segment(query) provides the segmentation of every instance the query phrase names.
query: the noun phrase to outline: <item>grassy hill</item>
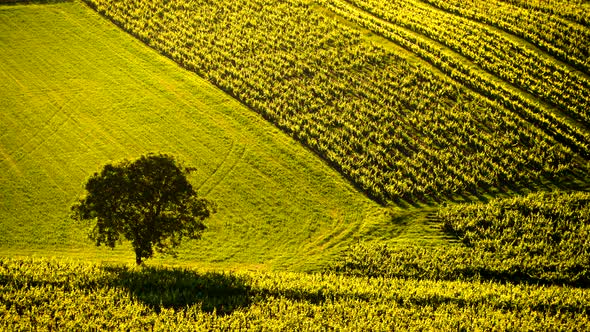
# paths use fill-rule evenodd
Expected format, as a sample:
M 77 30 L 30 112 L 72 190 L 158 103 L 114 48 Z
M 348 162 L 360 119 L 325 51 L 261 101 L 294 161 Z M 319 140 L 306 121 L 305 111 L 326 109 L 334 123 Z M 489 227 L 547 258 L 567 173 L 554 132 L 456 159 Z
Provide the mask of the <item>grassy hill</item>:
M 184 246 L 176 263 L 263 268 L 309 269 L 325 264 L 329 257 L 360 238 L 386 238 L 400 227 L 391 224 L 389 212 L 360 193 L 336 172 L 310 152 L 257 115 L 206 81 L 176 65 L 129 36 L 82 4 L 75 2 L 44 5 L 0 6 L 0 191 L 0 253 L 4 255 L 25 254 L 67 256 L 99 260 L 132 261 L 132 253 L 125 246 L 114 251 L 94 248 L 84 235 L 86 231 L 68 221 L 69 205 L 82 193 L 84 180 L 107 161 L 133 157 L 152 151 L 172 153 L 199 169 L 192 180 L 200 194 L 217 202 L 220 211 L 208 223 L 209 230 L 201 241 Z
M 116 3 L 96 0 L 89 5 L 156 50 L 210 81 L 189 73 L 132 38 L 78 2 L 2 6 L 2 129 L 0 144 L 2 175 L 2 237 L 0 246 L 5 253 L 62 252 L 66 255 L 93 256 L 119 260 L 126 250 L 107 253 L 90 248 L 81 230 L 67 219 L 67 207 L 81 193 L 83 180 L 107 161 L 157 151 L 176 154 L 200 170 L 193 179 L 201 194 L 218 201 L 220 208 L 203 240 L 182 249 L 183 259 L 221 265 L 237 263 L 254 267 L 310 268 L 321 266 L 333 255 L 358 239 L 434 243 L 445 239 L 431 222 L 439 202 L 469 201 L 558 188 L 588 188 L 587 129 L 584 124 L 588 78 L 580 58 L 584 45 L 567 58 L 549 48 L 528 50 L 522 47 L 551 37 L 523 34 L 501 29 L 510 16 L 477 21 L 479 16 L 433 1 L 412 6 L 414 0 L 394 1 L 402 13 L 430 16 L 431 20 L 419 23 L 370 1 L 298 1 L 259 8 L 256 1 L 244 0 L 226 6 L 225 2 L 179 5 L 128 1 Z M 471 41 L 461 48 L 450 34 L 435 34 L 434 23 L 463 32 L 470 27 L 483 36 L 487 30 L 498 38 L 481 39 L 499 61 L 496 67 L 480 61 L 485 53 L 470 53 Z M 527 81 L 510 81 L 503 70 L 513 65 L 498 42 L 508 34 L 520 54 L 536 56 L 540 67 L 514 67 Z M 557 98 L 552 90 L 545 95 L 537 91 L 541 73 L 550 70 L 564 77 L 563 86 L 575 92 Z M 587 32 L 573 21 L 584 19 L 572 14 L 567 23 L 583 33 Z M 281 26 L 289 26 L 293 33 L 279 32 Z M 552 44 L 565 42 L 553 36 Z M 292 138 L 317 154 L 310 153 Z

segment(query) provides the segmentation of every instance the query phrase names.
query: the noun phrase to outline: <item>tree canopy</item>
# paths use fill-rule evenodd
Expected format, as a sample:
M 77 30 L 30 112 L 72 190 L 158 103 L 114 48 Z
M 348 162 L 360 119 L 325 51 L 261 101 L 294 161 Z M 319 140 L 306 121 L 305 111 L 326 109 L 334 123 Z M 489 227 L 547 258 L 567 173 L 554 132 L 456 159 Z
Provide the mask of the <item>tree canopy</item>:
M 187 177 L 195 168 L 184 167 L 172 156 L 164 154 L 147 154 L 135 160 L 124 160 L 117 163 L 105 165 L 102 170 L 89 178 L 85 186 L 86 194 L 71 207 L 73 220 L 91 222 L 93 226 L 90 236 L 98 246 L 103 244 L 113 248 L 123 237 L 131 242 L 136 255 L 136 264 L 141 264 L 143 259 L 152 257 L 155 252 L 170 252 L 182 242 L 182 238 L 199 239 L 206 227 L 203 221 L 216 211 L 212 201 L 199 197 Z

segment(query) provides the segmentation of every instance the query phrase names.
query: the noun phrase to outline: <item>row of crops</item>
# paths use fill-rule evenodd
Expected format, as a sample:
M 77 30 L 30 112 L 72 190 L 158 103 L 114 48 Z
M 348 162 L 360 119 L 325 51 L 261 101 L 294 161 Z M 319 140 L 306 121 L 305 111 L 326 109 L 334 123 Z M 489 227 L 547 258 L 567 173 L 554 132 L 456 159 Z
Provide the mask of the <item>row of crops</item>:
M 167 331 L 254 330 L 318 330 L 335 329 L 384 331 L 400 330 L 584 330 L 589 324 L 590 300 L 585 289 L 557 286 L 516 285 L 487 282 L 445 281 L 355 277 L 329 273 L 319 274 L 252 272 L 226 273 L 204 273 L 189 269 L 159 268 L 137 268 L 35 258 L 0 258 L 0 329 L 10 331 L 21 330 L 144 330 Z
M 449 12 L 440 10 L 419 0 L 391 0 L 387 1 L 365 0 L 349 0 L 350 3 L 400 27 L 409 29 L 448 47 L 492 74 L 556 106 L 565 114 L 586 123 L 590 123 L 590 81 L 584 76 L 524 46 L 505 34 L 486 25 Z M 586 53 L 586 57 L 580 56 L 577 60 L 586 62 L 590 59 L 585 41 L 590 40 L 590 29 L 578 28 L 575 33 L 559 34 L 550 41 L 561 49 L 559 38 L 567 36 L 575 49 L 571 54 L 581 54 Z M 567 31 L 577 28 L 577 24 L 570 24 L 566 27 L 554 27 L 552 31 Z M 548 24 L 536 15 L 537 25 Z
M 590 12 L 587 2 L 579 1 L 530 1 L 516 0 L 517 7 L 509 3 L 512 1 L 500 1 L 496 0 L 488 1 L 467 2 L 463 0 L 444 1 L 440 0 L 423 0 L 447 11 L 484 23 L 497 27 L 525 39 L 538 47 L 584 71 L 586 74 L 590 73 L 590 46 L 587 41 L 590 37 L 589 24 Z
M 513 198 L 499 199 L 486 203 L 452 205 L 441 209 L 438 214 L 444 228 L 459 239 L 462 245 L 457 244 L 444 247 L 426 247 L 414 246 L 400 247 L 383 244 L 361 244 L 351 248 L 334 269 L 347 275 L 396 277 L 403 278 L 424 278 L 442 280 L 487 280 L 549 284 L 568 284 L 586 287 L 590 286 L 590 245 L 587 240 L 590 235 L 590 192 L 541 192 Z
M 254 0 L 224 1 L 183 1 L 89 0 L 90 5 L 122 27 L 167 56 L 205 77 L 255 110 L 315 151 L 374 198 L 382 202 L 402 200 L 439 200 L 457 194 L 484 193 L 495 188 L 527 186 L 540 180 L 569 176 L 586 166 L 575 154 L 587 154 L 590 140 L 587 135 L 557 119 L 519 95 L 508 93 L 501 87 L 481 78 L 456 61 L 406 38 L 391 39 L 437 64 L 452 77 L 479 92 L 475 94 L 453 81 L 442 78 L 425 67 L 411 65 L 394 53 L 366 42 L 359 33 L 329 18 L 311 2 L 303 0 L 287 2 Z M 323 5 L 352 20 L 362 13 L 347 4 L 334 1 Z M 377 31 L 390 39 L 388 30 Z M 372 21 L 359 19 L 363 25 Z
M 432 64 L 453 79 L 495 102 L 497 107 L 504 107 L 523 119 L 544 130 L 546 134 L 550 135 L 579 153 L 588 158 L 589 137 L 587 132 L 571 126 L 556 117 L 554 113 L 539 105 L 538 101 L 531 99 L 503 84 L 491 79 L 468 63 L 460 60 L 455 53 L 449 55 L 443 47 L 437 45 L 427 38 L 401 26 L 379 18 L 373 14 L 369 13 L 346 1 L 334 0 L 327 4 L 329 8 L 341 15 L 369 29 L 382 35 L 418 55 L 426 61 Z M 583 109 L 582 113 L 587 113 L 587 109 Z
M 523 8 L 535 10 L 550 14 L 556 15 L 580 24 L 590 27 L 590 6 L 587 1 L 583 0 L 503 0 L 494 3 L 497 5 L 502 5 L 502 2 L 518 6 Z

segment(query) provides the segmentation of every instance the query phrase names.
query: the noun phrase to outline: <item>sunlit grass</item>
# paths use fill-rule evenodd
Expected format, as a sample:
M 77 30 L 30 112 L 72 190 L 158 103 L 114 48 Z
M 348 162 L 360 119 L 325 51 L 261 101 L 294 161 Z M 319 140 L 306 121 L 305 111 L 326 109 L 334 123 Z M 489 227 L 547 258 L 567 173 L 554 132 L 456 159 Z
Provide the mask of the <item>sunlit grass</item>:
M 321 160 L 257 115 L 199 77 L 184 70 L 124 33 L 79 2 L 46 5 L 0 6 L 0 158 L 0 253 L 74 257 L 113 261 L 131 261 L 134 257 L 125 245 L 120 249 L 95 248 L 86 238 L 84 228 L 71 223 L 68 217 L 70 203 L 82 193 L 84 180 L 106 162 L 157 151 L 178 155 L 183 162 L 196 166 L 198 170 L 192 181 L 201 194 L 217 202 L 220 211 L 208 222 L 209 229 L 200 242 L 189 243 L 182 247 L 178 260 L 163 260 L 188 265 L 196 263 L 222 267 L 239 265 L 254 268 L 312 269 L 322 265 L 334 254 L 365 235 L 371 240 L 379 227 L 387 230 L 389 218 L 385 209 L 362 195 Z

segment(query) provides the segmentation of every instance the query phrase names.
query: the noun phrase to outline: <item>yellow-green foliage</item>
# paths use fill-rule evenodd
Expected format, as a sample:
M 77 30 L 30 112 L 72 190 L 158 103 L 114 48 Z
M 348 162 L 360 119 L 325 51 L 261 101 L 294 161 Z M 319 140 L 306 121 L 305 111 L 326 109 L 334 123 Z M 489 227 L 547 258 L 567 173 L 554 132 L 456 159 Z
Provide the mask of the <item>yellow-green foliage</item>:
M 521 197 L 506 199 L 498 199 L 486 204 L 454 205 L 441 210 L 439 216 L 447 230 L 458 235 L 462 242 L 480 252 L 488 252 L 502 261 L 518 261 L 522 274 L 550 279 L 554 278 L 560 281 L 579 282 L 590 286 L 590 243 L 588 239 L 590 235 L 590 193 L 582 192 L 540 192 Z
M 554 0 L 550 1 L 536 0 L 498 0 L 471 2 L 464 0 L 426 0 L 424 1 L 444 10 L 453 13 L 500 28 L 524 39 L 555 56 L 583 70 L 588 73 L 590 69 L 590 60 L 588 56 L 590 49 L 590 44 L 586 42 L 590 36 L 590 6 L 586 0 Z
M 509 83 L 513 84 L 543 100 L 554 104 L 563 112 L 585 123 L 590 123 L 590 80 L 568 66 L 559 63 L 539 52 L 526 46 L 502 32 L 478 21 L 507 22 L 508 27 L 536 33 L 532 39 L 542 45 L 547 45 L 560 50 L 560 54 L 566 54 L 572 58 L 571 67 L 582 66 L 587 73 L 590 69 L 590 64 L 584 54 L 588 54 L 590 46 L 582 41 L 590 40 L 590 29 L 552 15 L 514 7 L 506 4 L 500 5 L 498 1 L 481 1 L 475 6 L 465 6 L 463 1 L 426 1 L 451 11 L 446 12 L 417 0 L 351 0 L 349 2 L 387 21 L 419 33 L 446 46 L 482 68 Z M 567 31 L 570 33 L 550 33 L 553 31 Z M 523 26 L 524 19 L 528 24 Z M 493 10 L 488 9 L 493 6 Z
M 435 280 L 492 280 L 516 283 L 567 284 L 586 287 L 590 286 L 590 246 L 588 239 L 590 232 L 590 194 L 583 192 L 557 192 L 545 193 L 541 192 L 515 198 L 494 200 L 488 203 L 454 205 L 441 209 L 438 214 L 446 230 L 459 237 L 464 245 L 421 246 L 411 245 L 406 246 L 364 243 L 351 247 L 340 261 L 335 264 L 334 270 L 348 275 L 430 279 Z
M 311 330 L 342 329 L 363 331 L 372 330 L 515 330 L 584 330 L 589 324 L 590 300 L 585 289 L 553 286 L 548 287 L 504 285 L 495 283 L 422 281 L 381 278 L 360 278 L 329 274 L 243 272 L 233 273 L 206 273 L 188 269 L 152 268 L 147 269 L 43 259 L 14 259 L 0 258 L 0 330 L 83 330 L 96 329 L 177 331 L 214 330 Z
M 503 107 L 511 111 L 513 115 L 525 120 L 575 151 L 588 158 L 588 147 L 590 143 L 588 139 L 587 131 L 571 125 L 562 118 L 556 116 L 555 111 L 546 105 L 539 103 L 540 99 L 529 95 L 483 70 L 478 64 L 468 61 L 458 53 L 452 51 L 434 42 L 427 36 L 441 29 L 440 25 L 431 25 L 427 19 L 419 25 L 416 20 L 407 20 L 407 16 L 413 16 L 415 8 L 411 3 L 399 8 L 409 10 L 402 13 L 406 14 L 399 20 L 394 16 L 388 15 L 391 22 L 380 18 L 373 13 L 379 10 L 366 6 L 362 9 L 343 0 L 326 1 L 326 6 L 340 15 L 372 31 L 381 35 L 414 53 L 425 61 L 431 64 L 454 80 L 494 102 L 494 107 Z M 455 18 L 451 17 L 451 22 L 446 22 L 445 30 L 454 26 L 453 22 Z M 440 17 L 442 13 L 432 12 L 432 17 Z M 587 81 L 581 78 L 582 86 L 587 86 Z M 568 107 L 577 107 L 573 102 Z M 569 114 L 579 118 L 580 114 Z M 538 84 L 545 83 L 544 77 Z M 420 30 L 420 34 L 410 29 Z M 513 75 L 512 68 L 508 74 Z M 581 112 L 586 113 L 582 106 Z M 515 179 L 509 179 L 508 183 Z M 580 79 L 578 75 L 575 80 Z M 528 64 L 524 63 L 517 66 Z
M 588 157 L 587 150 L 590 141 L 586 135 L 510 88 L 487 79 L 457 59 L 448 58 L 423 38 L 405 33 L 407 29 L 384 21 L 344 1 L 320 1 L 321 5 L 349 21 L 357 23 L 407 49 L 439 68 L 453 80 L 442 78 L 427 68 L 412 66 L 395 53 L 369 44 L 359 33 L 333 19 L 318 5 L 308 1 L 269 1 L 247 0 L 231 1 L 87 0 L 91 6 L 127 31 L 187 68 L 195 71 L 245 103 L 318 153 L 379 201 L 444 199 L 459 194 L 483 193 L 504 186 L 527 186 L 535 182 L 571 174 L 585 166 L 575 153 Z M 539 95 L 562 105 L 574 115 L 585 118 L 584 106 L 588 99 L 586 81 L 548 62 L 536 58 L 542 65 L 539 71 L 524 69 L 530 64 L 520 64 L 503 76 L 535 77 L 536 82 L 522 84 L 535 93 L 541 72 L 555 71 L 564 75 L 571 95 L 560 97 L 553 88 Z M 503 48 L 495 51 L 501 63 L 490 69 L 500 73 L 525 58 L 527 53 L 514 60 Z M 490 38 L 491 45 L 504 47 L 502 40 Z M 472 59 L 479 61 L 485 56 L 475 52 Z M 445 27 L 465 19 L 453 18 Z M 482 28 L 476 33 L 484 35 L 488 32 Z M 454 45 L 455 39 L 443 37 Z M 468 91 L 461 83 L 478 93 Z
M 554 0 L 550 1 L 544 0 L 508 0 L 507 3 L 516 5 L 520 7 L 531 9 L 547 13 L 554 14 L 581 24 L 586 26 L 590 26 L 590 3 L 585 0 Z M 488 4 L 498 4 L 503 5 L 498 1 L 488 1 Z M 517 12 L 511 11 L 509 16 L 513 17 L 519 14 Z M 562 38 L 566 36 L 561 35 L 555 35 L 552 37 Z M 476 4 L 485 8 L 485 5 L 478 3 Z M 451 0 L 446 3 L 453 3 Z M 505 5 L 504 6 L 511 8 Z

